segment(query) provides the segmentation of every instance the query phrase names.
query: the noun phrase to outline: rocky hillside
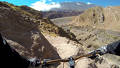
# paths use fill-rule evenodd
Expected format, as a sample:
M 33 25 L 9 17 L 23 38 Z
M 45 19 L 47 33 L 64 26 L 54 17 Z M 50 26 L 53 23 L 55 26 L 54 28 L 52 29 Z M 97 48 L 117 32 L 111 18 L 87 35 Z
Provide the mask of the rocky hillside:
M 100 46 L 103 45 L 107 44 L 120 39 L 120 14 L 119 16 L 120 11 L 120 7 L 108 7 L 104 8 L 100 7 L 93 7 L 95 8 L 91 8 L 85 11 L 85 12 L 78 16 L 74 17 L 73 21 L 72 22 L 67 24 L 68 25 L 64 25 L 64 29 L 65 27 L 69 27 L 67 28 L 70 29 L 71 32 L 75 34 L 77 39 L 81 42 L 83 42 L 84 47 L 86 45 L 89 49 L 89 47 L 94 46 L 95 48 Z
M 22 55 L 28 58 L 35 57 L 42 59 L 47 58 L 51 59 L 62 58 L 67 58 L 71 56 L 75 56 L 84 54 L 88 52 L 101 46 L 102 45 L 107 44 L 109 43 L 120 39 L 119 36 L 120 35 L 119 32 L 113 31 L 92 27 L 92 24 L 90 24 L 86 26 L 81 26 L 74 24 L 66 24 L 63 26 L 61 27 L 64 27 L 64 31 L 63 28 L 59 27 L 53 23 L 53 22 L 46 18 L 43 18 L 40 12 L 26 6 L 16 6 L 12 4 L 10 4 L 6 2 L 0 2 L 0 32 L 6 39 L 9 44 L 14 48 Z M 86 57 L 87 58 L 82 58 L 76 61 L 76 68 L 102 68 L 116 68 L 120 64 L 118 61 L 120 58 L 117 56 L 109 55 L 105 55 L 105 60 L 104 57 L 96 61 L 97 60 L 92 60 Z M 56 66 L 53 68 L 61 68 L 66 67 L 64 68 L 69 68 L 69 67 L 68 63 L 61 63 L 61 64 L 56 67 Z M 101 11 L 102 8 L 99 8 L 101 9 L 97 11 Z M 94 15 L 99 18 L 99 14 L 98 16 Z M 74 20 L 72 23 L 75 21 L 77 21 L 78 20 Z M 114 60 L 114 58 L 118 59 L 116 60 Z M 65 18 L 68 19 L 72 19 L 70 18 Z M 106 57 L 106 56 L 110 56 L 111 57 Z M 77 23 L 80 22 L 79 20 Z M 78 18 L 79 17 L 75 18 L 78 19 Z M 107 18 L 103 19 L 106 20 L 106 19 Z M 104 16 L 105 18 L 105 13 Z
M 72 21 L 76 23 L 73 23 L 77 26 L 78 24 L 78 26 L 82 25 L 89 26 L 95 26 L 97 28 L 101 28 L 109 30 L 119 31 L 120 30 L 119 26 L 120 26 L 119 24 L 120 20 L 120 14 L 119 16 L 120 11 L 120 7 L 108 7 L 104 8 L 98 7 L 94 7 L 96 8 L 91 8 L 86 11 L 82 14 L 75 18 L 76 19 Z
M 92 50 L 96 49 L 102 46 L 104 46 L 110 43 L 113 43 L 115 41 L 120 40 L 120 14 L 119 16 L 120 8 L 118 7 L 108 7 L 104 8 L 100 7 L 93 7 L 95 8 L 91 8 L 87 10 L 83 13 L 78 16 L 77 16 L 73 18 L 72 16 L 72 22 L 69 21 L 67 24 L 67 21 L 64 25 L 63 22 L 61 27 L 64 29 L 67 29 L 75 35 L 77 40 L 78 40 L 80 44 L 81 43 L 82 46 L 85 51 L 88 52 Z M 107 64 L 105 61 L 104 65 L 105 63 L 106 65 L 110 66 L 110 67 L 108 67 L 109 68 L 111 67 L 110 65 L 108 65 L 110 61 L 110 64 L 114 64 L 118 66 L 119 66 L 120 63 L 119 62 L 120 57 L 119 57 L 115 55 L 112 55 L 108 54 L 103 56 L 102 57 L 107 60 Z M 60 21 L 59 20 L 61 19 L 56 19 L 52 21 L 56 23 L 56 25 L 59 25 Z M 63 18 L 62 21 L 65 21 L 69 19 L 71 20 L 71 18 Z M 101 66 L 98 66 L 94 68 L 98 68 Z M 104 68 L 108 68 L 107 67 L 104 66 L 103 67 Z M 97 65 L 96 62 L 95 65 Z M 85 67 L 88 68 L 90 67 Z M 101 65 L 103 65 L 102 63 Z M 114 59 L 115 58 L 117 59 Z
M 48 19 L 43 19 L 41 16 L 43 15 L 40 15 L 41 13 L 30 8 L 25 6 L 26 7 L 22 6 L 16 6 L 12 4 L 10 4 L 6 2 L 0 2 L 0 32 L 2 35 L 7 41 L 10 45 L 12 47 L 23 56 L 28 57 L 26 58 L 31 58 L 36 57 L 42 59 L 40 60 L 48 58 L 51 59 L 65 58 L 74 55 L 80 54 L 79 51 L 84 51 L 81 49 L 79 50 L 76 45 L 78 45 L 75 41 L 77 41 L 73 33 L 72 33 L 65 31 L 61 28 L 55 25 Z M 69 43 L 69 41 L 72 41 L 72 42 L 73 43 Z M 55 67 L 56 68 L 56 65 L 54 65 Z M 75 40 L 73 41 L 71 40 Z M 73 51 L 74 49 L 74 53 Z
M 40 30 L 39 26 L 40 22 L 36 22 L 35 16 L 32 15 L 34 14 L 25 11 L 21 9 L 17 6 L 15 6 L 11 4 L 4 2 L 0 2 L 0 31 L 2 34 L 7 40 L 10 44 L 11 45 L 22 55 L 28 57 L 28 58 L 35 57 L 41 58 L 41 59 L 46 57 L 46 58 L 50 57 L 48 58 L 59 58 L 59 56 L 57 52 L 56 52 L 54 48 L 45 38 L 41 33 Z M 50 51 L 48 52 L 47 50 L 49 49 Z M 42 20 L 41 18 L 40 20 Z
M 56 50 L 55 49 L 47 40 L 43 35 L 43 34 L 47 34 L 51 36 L 60 36 L 67 37 L 67 38 L 75 40 L 74 36 L 73 34 L 69 34 L 61 28 L 55 25 L 48 19 L 43 19 L 41 14 L 42 13 L 31 8 L 24 6 L 15 6 L 12 4 L 10 4 L 6 2 L 0 2 L 0 33 L 2 33 L 2 34 L 7 40 L 20 54 L 25 56 L 29 58 L 32 57 L 37 57 L 42 59 L 43 58 L 59 58 L 59 56 Z M 46 50 L 50 50 L 49 52 Z

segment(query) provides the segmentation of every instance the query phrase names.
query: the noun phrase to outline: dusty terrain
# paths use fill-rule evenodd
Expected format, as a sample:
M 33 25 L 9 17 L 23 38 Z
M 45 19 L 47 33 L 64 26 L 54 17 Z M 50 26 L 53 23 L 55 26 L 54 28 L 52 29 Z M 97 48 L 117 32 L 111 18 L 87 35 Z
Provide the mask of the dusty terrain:
M 99 23 L 104 20 L 103 19 L 103 18 L 99 21 L 99 18 L 101 19 L 101 17 L 95 15 L 95 17 L 96 19 L 92 18 L 90 20 L 89 16 L 88 14 L 88 21 L 91 20 L 92 22 L 92 24 L 89 22 L 90 24 L 86 23 L 84 15 L 84 14 L 84 12 L 82 16 L 74 17 L 73 22 L 70 22 L 72 17 L 61 19 L 56 19 L 54 23 L 48 19 L 43 19 L 41 14 L 42 13 L 28 7 L 23 6 L 25 7 L 15 6 L 14 5 L 4 2 L 0 2 L 0 30 L 1 34 L 5 37 L 8 43 L 17 51 L 23 56 L 29 58 L 31 58 L 36 57 L 40 59 L 44 59 L 46 58 L 48 59 L 67 58 L 71 56 L 76 56 L 86 54 L 90 51 L 95 49 L 101 46 L 117 40 L 120 40 L 119 25 L 114 25 L 116 26 L 108 30 L 107 29 L 108 27 L 105 29 L 95 28 L 98 25 L 95 23 Z M 100 56 L 97 61 L 97 59 L 92 60 L 92 59 L 85 57 L 82 58 L 76 61 L 75 68 L 119 68 L 120 63 L 119 62 L 120 58 L 119 56 L 107 54 L 108 55 Z M 69 64 L 67 63 L 62 63 L 60 64 L 53 67 L 55 68 L 69 68 Z M 101 11 L 102 8 L 92 8 L 98 11 Z M 60 21 L 63 20 L 62 22 L 66 22 L 65 24 L 63 23 L 58 23 L 60 24 L 56 23 Z M 82 21 L 84 23 L 88 25 L 86 25 L 82 24 L 84 25 L 80 26 Z M 91 15 L 91 13 L 95 13 L 93 11 L 91 8 L 90 16 Z M 116 7 L 115 9 L 115 14 L 117 10 L 118 11 L 119 11 Z M 107 21 L 107 17 L 105 17 L 106 22 Z M 85 13 L 86 13 L 89 11 L 88 9 Z M 80 22 L 80 25 L 76 25 L 77 24 L 79 24 Z M 75 19 L 79 19 L 79 21 L 77 20 Z M 93 14 L 93 18 L 94 17 L 94 14 Z M 116 58 L 116 60 L 113 59 Z M 114 24 L 109 24 L 112 25 Z
M 38 23 L 34 22 L 35 20 L 36 19 L 31 16 L 29 16 L 26 14 L 33 15 L 29 13 L 28 13 L 23 10 L 21 10 L 18 8 L 13 5 L 6 3 L 4 3 L 0 2 L 0 7 L 1 5 L 0 10 L 0 31 L 2 35 L 3 36 L 7 39 L 8 43 L 14 48 L 22 55 L 28 57 L 26 58 L 30 58 L 35 57 L 40 58 L 42 59 L 46 57 L 47 58 L 51 57 L 55 58 L 59 58 L 59 56 L 57 52 L 56 52 L 54 48 L 45 38 L 41 33 L 39 28 L 37 27 L 39 27 Z M 47 52 L 47 50 L 48 49 L 51 51 Z M 18 9 L 20 10 L 18 12 L 17 8 Z M 25 14 L 21 13 L 24 12 Z
M 57 36 L 55 37 L 47 35 L 45 35 L 46 39 L 55 47 L 59 55 L 62 59 L 69 58 L 71 56 L 76 56 L 85 54 L 85 51 L 83 50 L 84 48 L 82 45 L 78 44 L 73 41 L 66 38 L 61 37 Z M 120 59 L 119 56 L 112 55 L 106 54 L 108 55 L 100 56 L 98 59 L 94 60 L 89 59 L 91 58 L 84 57 L 79 59 L 75 61 L 75 68 L 102 68 L 100 67 L 105 68 L 112 68 L 110 67 L 114 68 L 118 67 L 119 63 L 115 63 L 120 61 L 118 60 Z M 62 63 L 56 68 L 69 68 L 69 64 L 67 63 Z M 113 58 L 113 57 L 117 59 L 113 61 Z M 107 57 L 106 59 L 106 56 L 111 56 L 111 57 Z M 69 44 L 68 42 L 69 40 Z M 111 60 L 110 58 L 111 58 L 112 58 Z M 86 53 L 87 55 L 87 52 Z
M 120 31 L 119 26 L 120 28 L 119 21 L 119 17 L 120 19 L 119 12 L 119 7 L 108 7 L 104 8 L 98 7 L 94 7 L 96 8 L 91 8 L 87 10 L 82 14 L 78 16 L 69 18 L 64 18 L 52 20 L 56 25 L 60 25 L 59 24 L 61 21 L 62 19 L 62 22 L 65 20 L 65 24 L 62 23 L 62 25 L 60 23 L 61 27 L 65 30 L 68 30 L 73 33 L 76 37 L 76 39 L 80 42 L 83 47 L 84 51 L 88 52 L 92 50 L 96 49 L 102 46 L 104 46 L 115 41 L 120 40 L 120 34 L 119 29 Z M 96 68 L 102 67 L 103 68 L 111 68 L 111 65 L 108 64 L 114 64 L 116 65 L 119 66 L 119 61 L 120 57 L 115 55 L 111 55 L 107 54 L 108 55 L 102 56 L 104 59 L 103 64 L 100 65 L 95 63 L 96 67 L 94 66 Z M 68 21 L 72 19 L 72 22 Z M 66 22 L 67 19 L 68 22 Z M 114 65 L 113 66 L 113 68 L 114 68 Z M 87 65 L 86 63 L 85 65 Z M 114 59 L 115 58 L 117 59 Z M 84 61 L 83 62 L 84 64 Z
M 65 17 L 53 19 L 51 19 L 52 22 L 60 27 L 61 27 L 68 24 L 73 20 L 75 16 L 71 16 L 69 17 Z

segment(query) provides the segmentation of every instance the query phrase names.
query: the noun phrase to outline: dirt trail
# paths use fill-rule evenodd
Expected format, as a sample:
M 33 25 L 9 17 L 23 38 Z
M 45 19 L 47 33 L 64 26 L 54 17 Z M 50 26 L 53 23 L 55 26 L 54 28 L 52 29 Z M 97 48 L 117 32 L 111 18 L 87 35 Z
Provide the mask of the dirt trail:
M 56 48 L 58 53 L 61 58 L 69 58 L 70 56 L 74 56 L 78 54 L 79 53 L 81 48 L 77 46 L 79 45 L 75 43 L 76 42 L 71 41 L 64 37 L 58 37 L 60 36 L 55 37 L 47 35 L 45 35 L 45 36 L 50 43 Z M 91 60 L 87 58 L 83 58 L 81 59 L 76 61 L 76 66 L 75 64 L 76 68 L 82 67 L 83 68 L 88 68 L 89 65 L 87 64 L 91 63 Z M 62 63 L 57 67 L 60 68 L 64 68 L 62 67 L 66 68 L 69 68 L 69 64 L 67 63 Z
M 78 53 L 82 52 L 83 50 L 82 49 L 84 48 L 80 47 L 82 45 L 76 44 L 76 43 L 72 41 L 67 39 L 68 38 L 62 37 L 57 36 L 55 37 L 47 35 L 44 35 L 49 42 L 55 47 L 57 52 L 58 52 L 59 56 L 64 59 L 65 58 L 69 58 L 67 57 L 78 55 Z M 102 60 L 95 62 L 95 61 L 90 59 L 86 57 L 82 57 L 84 58 L 81 58 L 75 61 L 75 68 L 100 68 L 101 67 L 105 68 L 109 68 L 112 66 L 108 64 L 107 60 Z M 69 64 L 67 63 L 62 63 L 56 68 L 69 68 Z
M 61 58 L 67 58 L 74 55 L 77 55 L 80 49 L 77 45 L 76 47 L 77 43 L 76 45 L 75 42 L 69 40 L 64 37 L 62 37 L 56 36 L 56 37 L 45 35 L 45 36 L 50 43 L 57 49 L 57 51 L 59 54 Z

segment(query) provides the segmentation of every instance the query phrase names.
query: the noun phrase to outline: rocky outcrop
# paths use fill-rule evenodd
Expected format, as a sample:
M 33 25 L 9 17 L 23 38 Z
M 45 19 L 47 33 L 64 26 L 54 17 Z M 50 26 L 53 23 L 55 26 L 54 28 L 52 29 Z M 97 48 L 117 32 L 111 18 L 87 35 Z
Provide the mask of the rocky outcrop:
M 120 25 L 119 26 L 120 18 L 119 12 L 120 10 L 119 11 L 120 7 L 108 7 L 104 8 L 100 7 L 93 7 L 95 8 L 91 8 L 86 11 L 82 14 L 78 16 L 74 19 L 72 23 L 74 23 L 75 26 L 84 26 L 82 25 L 86 26 L 90 26 L 93 27 L 94 25 L 94 29 L 96 27 L 97 28 L 111 30 L 115 31 L 119 31 L 120 29 L 119 27 Z
M 119 7 L 108 7 L 104 8 L 100 7 L 93 7 L 95 8 L 91 8 L 86 11 L 82 14 L 76 17 L 71 24 L 67 26 L 71 26 L 72 30 L 71 28 L 72 33 L 74 33 L 75 34 L 77 39 L 82 42 L 83 42 L 83 45 L 85 45 L 89 47 L 92 45 L 96 48 L 102 45 L 104 45 L 120 39 L 120 34 L 119 30 L 120 30 L 119 26 L 120 28 L 119 21 L 120 23 L 119 18 L 120 18 L 119 13 L 120 9 L 119 11 Z
M 33 57 L 42 58 L 40 59 L 46 58 L 50 58 L 52 59 L 59 58 L 59 56 L 55 49 L 45 38 L 40 31 L 38 27 L 39 26 L 38 23 L 35 22 L 35 18 L 31 16 L 26 15 L 28 14 L 32 15 L 32 14 L 23 10 L 21 10 L 17 7 L 8 3 L 0 2 L 1 7 L 0 8 L 0 31 L 2 34 L 7 40 L 10 45 L 17 50 L 20 54 L 29 58 Z M 26 14 L 23 14 L 24 13 Z
M 41 11 L 37 11 L 25 5 L 21 5 L 23 6 L 18 6 L 20 9 L 30 13 L 33 14 L 36 19 L 42 19 L 43 17 L 43 15 Z
M 93 7 L 95 8 L 91 8 L 86 11 L 82 14 L 76 18 L 74 19 L 78 22 L 82 22 L 85 23 L 89 21 L 90 25 L 91 24 L 103 23 L 104 21 L 104 19 L 103 8 L 99 7 Z

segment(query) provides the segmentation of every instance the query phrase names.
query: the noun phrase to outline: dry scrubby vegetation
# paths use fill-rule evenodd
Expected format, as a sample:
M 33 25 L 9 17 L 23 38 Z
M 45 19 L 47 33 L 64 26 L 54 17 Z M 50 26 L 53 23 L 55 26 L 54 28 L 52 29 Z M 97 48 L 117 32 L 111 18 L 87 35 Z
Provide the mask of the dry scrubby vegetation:
M 6 2 L 0 2 L 0 16 L 1 14 L 0 21 L 0 31 L 4 37 L 5 36 L 8 40 L 8 41 L 20 54 L 25 56 L 28 57 L 36 56 L 40 58 L 46 58 L 52 56 L 55 58 L 55 57 L 58 58 L 57 52 L 54 49 L 49 42 L 45 39 L 41 33 L 41 31 L 44 33 L 49 34 L 50 32 L 50 35 L 62 35 L 62 34 L 59 34 L 60 31 L 62 31 L 62 33 L 65 33 L 67 34 L 63 34 L 63 37 L 65 35 L 69 36 L 67 37 L 69 38 L 73 38 L 69 35 L 67 35 L 68 34 L 61 28 L 57 26 L 56 26 L 49 21 L 49 19 L 43 19 L 41 13 L 42 12 L 37 11 L 25 6 L 15 6 Z M 47 49 L 51 50 L 48 56 Z M 46 47 L 42 50 L 40 51 L 38 50 L 42 48 L 42 47 Z M 42 23 L 42 27 L 41 25 Z M 36 49 L 37 47 L 37 51 Z M 6 26 L 8 27 L 5 27 Z M 41 38 L 43 39 L 40 39 Z M 54 53 L 54 56 L 53 55 Z
M 104 8 L 100 7 L 92 7 L 94 8 L 89 8 L 89 9 L 85 11 L 81 14 L 78 16 L 74 17 L 74 18 L 72 22 L 67 24 L 66 26 L 66 23 L 63 27 L 62 25 L 61 27 L 69 29 L 76 37 L 77 40 L 84 46 L 85 46 L 85 49 L 86 51 L 90 49 L 91 50 L 92 50 L 105 45 L 111 43 L 115 41 L 120 40 L 120 27 L 119 29 L 120 25 L 119 26 L 120 22 L 120 14 L 119 16 L 120 11 L 120 7 L 108 7 Z M 72 28 L 69 28 L 70 27 Z
M 6 2 L 0 2 L 0 7 L 1 5 L 0 11 L 0 15 L 3 15 L 3 17 L 0 17 L 0 25 L 1 23 L 0 28 L 1 26 L 0 31 L 0 33 L 1 31 L 3 35 L 9 39 L 10 39 L 9 41 L 10 45 L 12 42 L 12 46 L 22 55 L 30 57 L 31 56 L 35 54 L 38 54 L 36 52 L 40 52 L 39 51 L 35 51 L 37 47 L 38 49 L 39 50 L 39 47 L 40 49 L 42 45 L 45 45 L 46 49 L 47 48 L 46 45 L 37 39 L 40 37 L 37 33 L 42 32 L 43 34 L 47 34 L 55 37 L 58 36 L 66 37 L 67 38 L 71 40 L 73 40 L 77 42 L 77 40 L 74 34 L 69 31 L 70 30 L 65 30 L 60 27 L 59 27 L 54 24 L 50 20 L 46 18 L 42 18 L 41 12 L 37 11 L 26 6 L 15 6 L 12 4 L 10 4 Z M 39 53 L 37 56 L 41 57 L 41 56 Z M 4 25 L 8 26 L 9 27 L 4 27 Z M 44 51 L 43 54 L 45 53 L 47 51 Z M 30 53 L 33 52 L 34 52 L 36 53 Z M 40 44 L 41 46 L 39 46 Z
M 119 13 L 118 7 L 114 7 L 114 8 L 111 7 L 103 9 L 104 8 L 99 7 L 91 8 L 86 11 L 82 14 L 76 17 L 75 18 L 72 23 L 71 23 L 68 25 L 64 25 L 64 29 L 55 25 L 55 24 L 48 19 L 47 18 L 45 19 L 43 18 L 41 12 L 37 11 L 26 6 L 15 6 L 6 2 L 0 2 L 0 15 L 3 17 L 0 17 L 0 32 L 6 37 L 8 42 L 22 55 L 29 57 L 37 56 L 38 57 L 42 59 L 45 58 L 50 58 L 52 57 L 53 59 L 58 58 L 60 58 L 58 54 L 51 45 L 44 37 L 40 32 L 44 33 L 42 34 L 47 34 L 51 36 L 50 41 L 51 39 L 51 38 L 59 40 L 59 37 L 62 36 L 62 39 L 65 40 L 64 38 L 63 37 L 66 37 L 70 39 L 78 42 L 86 51 L 90 51 L 97 48 L 109 43 L 120 39 L 119 32 L 117 32 L 117 30 L 120 30 L 118 26 L 119 26 L 119 15 L 116 15 Z M 105 29 L 104 26 L 108 26 L 108 24 L 109 24 L 112 30 L 108 29 L 110 30 Z M 65 41 L 66 45 L 70 43 L 66 43 L 68 41 L 68 40 Z M 117 26 L 116 28 L 113 24 L 116 24 Z M 54 37 L 58 36 L 58 39 Z M 108 22 L 111 21 L 112 23 L 112 24 Z M 109 57 L 112 59 L 114 58 Z M 92 64 L 95 65 L 96 63 Z M 107 27 L 105 28 L 110 28 L 108 27 Z M 61 50 L 61 49 L 62 48 L 58 49 Z M 3 26 L 8 26 L 6 27 Z M 64 47 L 63 49 L 65 50 Z M 115 29 L 116 31 L 114 31 Z M 61 43 L 60 41 L 59 43 Z M 70 48 L 72 48 L 71 46 Z M 94 65 L 93 67 L 95 67 Z M 111 13 L 112 12 L 114 13 Z M 117 14 L 116 13 L 117 11 Z M 51 51 L 48 51 L 49 50 Z
M 61 27 L 66 30 L 66 29 L 70 30 L 70 32 L 74 34 L 76 38 L 79 42 L 80 43 L 84 46 L 86 47 L 86 51 L 90 49 L 91 50 L 95 49 L 104 45 L 111 43 L 115 41 L 120 40 L 120 32 L 119 34 L 120 27 L 119 29 L 120 25 L 119 26 L 120 22 L 120 17 L 119 13 L 120 9 L 119 9 L 120 7 L 108 7 L 104 8 L 100 7 L 92 7 L 94 8 L 89 8 L 89 9 L 85 11 L 81 14 L 79 16 L 71 17 L 72 18 L 72 22 L 68 21 L 70 22 L 64 24 L 63 23 Z M 59 25 L 60 20 L 58 19 L 60 18 L 53 20 L 53 23 L 55 20 L 55 24 Z M 65 19 L 65 21 L 69 19 L 63 18 L 60 19 L 63 20 Z
M 53 36 L 59 35 L 60 36 L 66 37 L 72 40 L 77 41 L 75 38 L 74 34 L 72 33 L 66 33 L 68 32 L 59 27 L 54 24 L 53 25 L 53 21 L 52 23 L 49 19 L 45 18 L 43 20 L 42 15 L 40 11 L 37 11 L 29 7 L 22 5 L 24 6 L 15 6 L 12 4 L 10 4 L 6 2 L 0 2 L 0 5 L 4 6 L 3 5 L 8 7 L 15 11 L 15 12 L 19 12 L 25 19 L 29 21 L 33 21 L 33 23 L 36 23 L 40 26 L 37 28 L 40 28 L 40 31 L 44 33 L 49 34 Z M 37 26 L 37 25 L 31 28 L 31 29 Z

